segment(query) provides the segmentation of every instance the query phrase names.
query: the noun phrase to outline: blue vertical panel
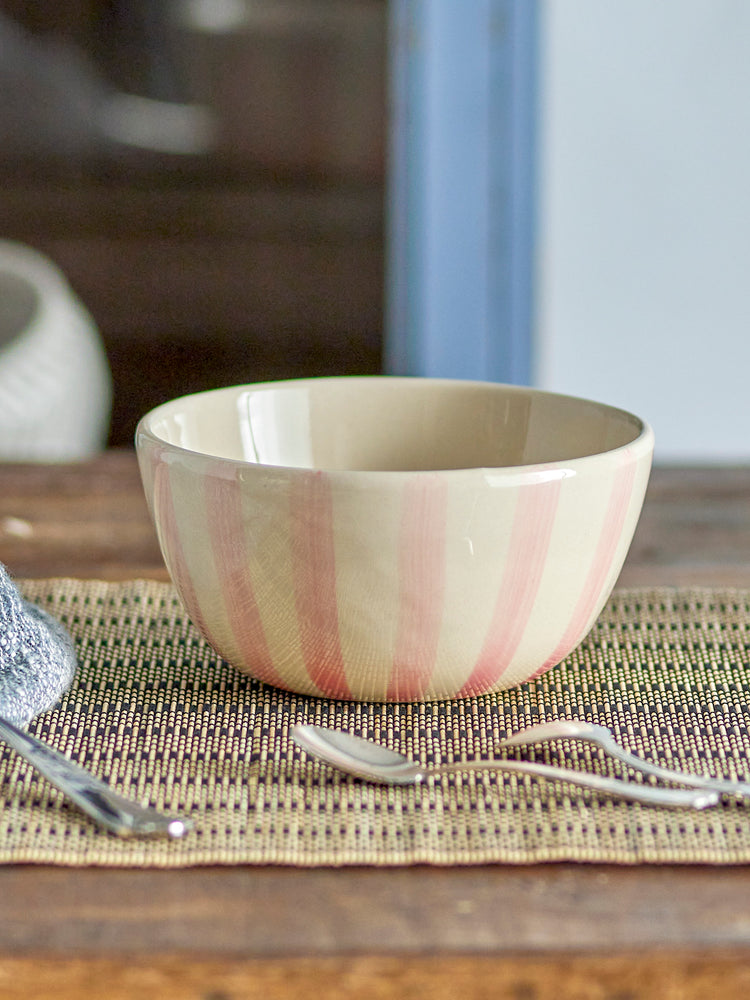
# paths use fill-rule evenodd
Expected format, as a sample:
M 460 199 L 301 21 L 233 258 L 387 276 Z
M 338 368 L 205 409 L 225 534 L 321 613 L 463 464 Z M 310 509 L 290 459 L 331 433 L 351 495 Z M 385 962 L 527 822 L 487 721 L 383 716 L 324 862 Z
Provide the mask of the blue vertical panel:
M 536 0 L 391 0 L 390 67 L 390 155 L 388 175 L 385 369 L 389 372 L 521 382 L 529 380 L 533 225 L 534 107 Z

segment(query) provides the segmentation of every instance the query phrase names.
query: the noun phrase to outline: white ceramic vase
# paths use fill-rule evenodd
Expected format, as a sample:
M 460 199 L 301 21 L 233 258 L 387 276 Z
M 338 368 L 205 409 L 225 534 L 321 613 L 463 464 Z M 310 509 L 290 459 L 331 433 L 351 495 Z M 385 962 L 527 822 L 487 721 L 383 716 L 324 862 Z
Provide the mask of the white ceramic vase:
M 96 326 L 59 269 L 43 255 L 18 242 L 0 241 L 0 461 L 73 461 L 86 458 L 100 450 L 106 442 L 111 409 L 112 383 L 106 355 Z

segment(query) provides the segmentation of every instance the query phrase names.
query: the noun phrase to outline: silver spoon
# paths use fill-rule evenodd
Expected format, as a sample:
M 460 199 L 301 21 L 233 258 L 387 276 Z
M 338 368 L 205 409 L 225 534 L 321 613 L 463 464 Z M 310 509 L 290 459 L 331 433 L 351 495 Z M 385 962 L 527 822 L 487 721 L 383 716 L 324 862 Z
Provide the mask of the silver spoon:
M 471 760 L 453 764 L 425 767 L 381 745 L 341 731 L 313 725 L 294 726 L 290 732 L 295 742 L 309 754 L 340 770 L 366 780 L 378 783 L 401 785 L 418 784 L 431 777 L 471 771 L 488 770 L 525 774 L 552 780 L 561 780 L 584 787 L 645 804 L 702 809 L 715 805 L 719 798 L 716 792 L 684 789 L 670 789 L 638 784 L 538 763 L 503 760 Z
M 138 805 L 129 801 L 113 791 L 109 786 L 49 746 L 0 717 L 0 738 L 97 822 L 120 835 L 182 837 L 190 828 L 190 821 L 166 816 L 155 809 Z
M 584 721 L 572 720 L 559 720 L 531 726 L 500 741 L 500 747 L 523 746 L 564 738 L 579 740 L 598 745 L 614 758 L 634 769 L 651 776 L 697 788 L 710 789 L 720 794 L 750 797 L 750 783 L 709 777 L 678 771 L 648 762 L 628 751 L 617 743 L 611 731 L 606 727 Z

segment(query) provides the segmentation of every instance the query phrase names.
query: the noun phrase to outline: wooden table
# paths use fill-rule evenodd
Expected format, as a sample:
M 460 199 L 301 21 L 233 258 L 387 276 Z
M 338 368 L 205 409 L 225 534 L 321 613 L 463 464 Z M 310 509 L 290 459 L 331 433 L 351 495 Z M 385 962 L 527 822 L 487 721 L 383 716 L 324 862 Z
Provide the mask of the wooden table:
M 319 995 L 323 997 L 536 1000 L 678 1000 L 750 996 L 750 868 L 640 866 L 635 868 L 557 864 L 547 866 L 383 869 L 201 868 L 173 871 L 69 869 L 40 866 L 0 866 L 0 998 L 96 996 L 113 1000 L 132 997 L 232 1000 Z M 75 576 L 120 579 L 136 576 L 167 579 L 147 514 L 133 454 L 124 450 L 77 466 L 0 467 L 0 559 L 15 577 Z M 655 469 L 637 536 L 620 581 L 622 585 L 693 584 L 750 587 L 750 469 Z

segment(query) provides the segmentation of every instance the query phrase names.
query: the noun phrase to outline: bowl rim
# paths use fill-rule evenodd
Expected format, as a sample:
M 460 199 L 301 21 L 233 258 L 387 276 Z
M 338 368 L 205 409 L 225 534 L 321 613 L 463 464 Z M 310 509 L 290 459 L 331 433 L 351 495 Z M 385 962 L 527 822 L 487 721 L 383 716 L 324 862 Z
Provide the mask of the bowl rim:
M 533 386 L 481 380 L 423 376 L 381 375 L 332 375 L 262 381 L 223 386 L 182 395 L 166 401 L 147 411 L 138 421 L 134 435 L 136 452 L 142 452 L 144 439 L 157 446 L 196 460 L 245 469 L 264 470 L 298 475 L 322 472 L 333 478 L 363 478 L 392 479 L 400 477 L 430 476 L 455 477 L 476 473 L 543 481 L 553 478 L 563 478 L 609 457 L 615 458 L 630 452 L 634 458 L 653 454 L 655 435 L 649 423 L 629 410 L 586 397 L 553 391 Z M 488 388 L 512 394 L 539 396 L 592 406 L 631 422 L 638 431 L 632 440 L 614 448 L 568 459 L 562 458 L 536 463 L 496 466 L 491 465 L 412 470 L 361 470 L 263 463 L 217 455 L 175 444 L 159 436 L 152 428 L 153 423 L 162 414 L 187 401 L 250 390 L 264 391 L 298 387 L 314 384 L 351 383 L 355 381 L 442 385 L 454 387 Z

